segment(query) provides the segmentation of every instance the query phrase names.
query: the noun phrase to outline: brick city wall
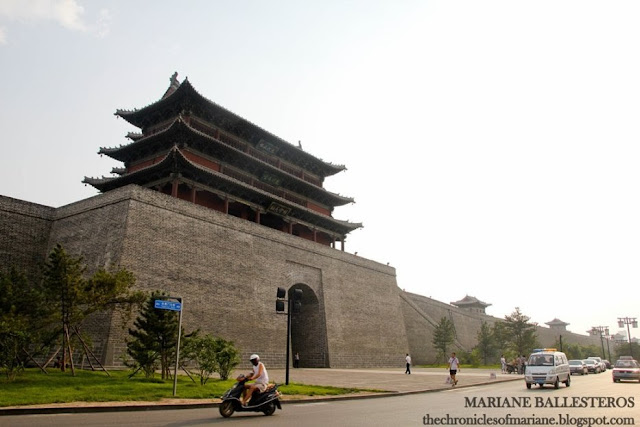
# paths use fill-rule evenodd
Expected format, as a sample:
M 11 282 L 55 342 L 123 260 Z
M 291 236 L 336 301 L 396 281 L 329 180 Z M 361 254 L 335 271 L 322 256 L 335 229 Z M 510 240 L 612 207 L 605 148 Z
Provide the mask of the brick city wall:
M 59 242 L 71 255 L 83 257 L 89 274 L 99 268 L 125 267 L 135 274 L 138 288 L 148 291 L 158 290 L 184 297 L 183 324 L 187 332 L 197 329 L 234 341 L 246 360 L 251 353 L 259 353 L 269 366 L 284 367 L 286 347 L 286 317 L 275 313 L 276 288 L 303 288 L 303 307 L 292 323 L 292 351 L 300 352 L 301 366 L 332 367 L 397 366 L 408 346 L 402 318 L 394 269 L 369 260 L 136 186 L 129 186 L 53 210 L 48 240 L 43 255 Z M 106 366 L 121 365 L 127 334 L 119 316 L 104 313 L 89 320 L 83 328 L 94 335 L 94 347 Z
M 40 205 L 19 200 L 4 196 L 0 196 L 0 269 L 7 271 L 12 266 L 27 273 L 29 277 L 34 278 L 37 273 L 33 266 L 41 266 L 46 257 L 48 248 L 48 240 L 54 217 L 55 209 L 50 207 Z
M 301 367 L 368 367 L 403 366 L 405 352 L 411 352 L 415 364 L 434 363 L 437 356 L 432 344 L 434 328 L 444 315 L 454 322 L 456 330 L 455 347 L 467 351 L 474 348 L 482 320 L 492 324 L 503 319 L 471 312 L 422 296 L 401 291 L 397 286 L 394 268 L 155 192 L 132 185 L 55 209 L 0 196 L 0 267 L 17 265 L 35 272 L 55 244 L 60 242 L 71 255 L 83 257 L 89 274 L 102 267 L 108 269 L 124 267 L 135 273 L 138 288 L 147 291 L 158 290 L 184 298 L 183 326 L 187 332 L 197 329 L 234 341 L 242 353 L 244 365 L 250 353 L 259 353 L 270 367 L 283 367 L 286 353 L 286 316 L 275 313 L 276 288 L 303 289 L 302 312 L 293 315 L 291 353 L 299 351 Z M 93 336 L 93 348 L 106 366 L 121 366 L 129 324 L 123 325 L 120 315 L 102 313 L 87 320 L 82 329 Z M 563 340 L 568 343 L 599 344 L 598 338 L 563 332 Z M 558 332 L 539 326 L 538 335 L 542 345 L 551 346 L 557 337 Z
M 442 317 L 448 317 L 453 323 L 456 331 L 455 342 L 452 346 L 452 350 L 471 351 L 477 343 L 477 337 L 483 321 L 488 323 L 490 327 L 504 319 L 478 313 L 470 312 L 451 305 L 430 298 L 415 294 L 403 292 L 401 297 L 404 319 L 412 358 L 415 364 L 429 364 L 438 362 L 437 353 L 432 343 L 434 329 Z M 538 340 L 543 347 L 552 347 L 561 333 L 564 344 L 568 343 L 584 345 L 600 345 L 600 339 L 567 331 L 560 332 L 549 328 L 538 326 L 537 330 Z

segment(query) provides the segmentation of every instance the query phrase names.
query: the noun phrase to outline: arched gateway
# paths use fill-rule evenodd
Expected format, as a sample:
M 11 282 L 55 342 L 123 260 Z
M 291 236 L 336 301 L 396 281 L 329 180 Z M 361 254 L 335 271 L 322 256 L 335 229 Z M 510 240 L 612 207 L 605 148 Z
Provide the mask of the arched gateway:
M 300 357 L 300 367 L 305 368 L 320 368 L 329 367 L 329 358 L 327 342 L 326 322 L 323 305 L 320 302 L 315 292 L 306 284 L 299 283 L 289 288 L 289 295 L 292 295 L 294 289 L 300 289 L 303 291 L 301 310 L 297 313 L 292 313 L 291 326 L 291 354 L 299 353 Z

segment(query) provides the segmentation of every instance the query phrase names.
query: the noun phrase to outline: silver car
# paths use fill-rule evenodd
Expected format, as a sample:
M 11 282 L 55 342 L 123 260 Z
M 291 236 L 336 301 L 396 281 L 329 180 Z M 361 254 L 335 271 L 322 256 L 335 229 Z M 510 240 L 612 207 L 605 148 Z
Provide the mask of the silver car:
M 587 366 L 583 360 L 579 359 L 571 359 L 573 360 L 569 360 L 569 365 L 571 374 L 576 374 L 585 375 L 589 373 Z
M 591 356 L 586 359 L 591 359 L 596 361 L 599 364 L 601 372 L 603 372 L 607 370 L 605 363 L 601 360 L 603 359 L 597 356 Z
M 618 382 L 622 380 L 636 380 L 640 382 L 640 364 L 635 360 L 618 360 L 615 364 L 612 372 L 612 376 L 613 382 Z
M 599 363 L 595 360 L 591 359 L 585 359 L 582 361 L 586 364 L 589 373 L 594 373 L 598 374 L 602 372 L 601 367 Z

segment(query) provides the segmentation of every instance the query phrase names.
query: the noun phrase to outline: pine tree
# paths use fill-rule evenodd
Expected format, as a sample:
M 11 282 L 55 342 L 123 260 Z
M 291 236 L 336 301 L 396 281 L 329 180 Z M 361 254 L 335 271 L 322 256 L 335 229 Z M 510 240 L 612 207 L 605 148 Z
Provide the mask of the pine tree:
M 455 331 L 454 326 L 451 320 L 446 317 L 442 317 L 440 321 L 434 330 L 434 334 L 432 342 L 439 353 L 443 358 L 446 362 L 447 351 L 448 347 L 454 342 L 455 335 Z
M 30 356 L 27 350 L 29 346 L 38 342 L 44 337 L 44 331 L 50 320 L 50 312 L 47 307 L 41 288 L 29 282 L 25 275 L 13 268 L 6 274 L 0 273 L 0 370 L 3 370 L 8 380 L 13 380 L 24 367 L 26 360 Z
M 154 301 L 167 295 L 156 290 L 148 299 L 139 315 L 134 322 L 135 329 L 129 329 L 129 334 L 133 339 L 127 342 L 127 354 L 134 360 L 134 364 L 129 366 L 144 370 L 146 376 L 152 376 L 156 366 L 160 364 L 162 380 L 171 377 L 170 370 L 171 360 L 175 353 L 177 342 L 179 321 L 177 312 L 170 310 L 155 309 Z
M 502 323 L 500 335 L 510 349 L 516 352 L 517 355 L 527 355 L 531 352 L 533 348 L 537 347 L 537 337 L 536 328 L 537 324 L 528 322 L 531 318 L 521 313 L 519 307 L 516 307 L 514 312 L 509 315 L 505 316 L 505 322 Z
M 82 257 L 71 257 L 59 243 L 50 254 L 44 270 L 43 291 L 49 306 L 58 312 L 61 327 L 58 333 L 62 333 L 62 364 L 61 369 L 64 371 L 68 362 L 73 366 L 71 337 L 75 336 L 82 344 L 84 351 L 88 351 L 86 344 L 80 335 L 80 325 L 85 318 L 92 313 L 110 309 L 121 309 L 143 301 L 143 293 L 132 291 L 135 280 L 133 274 L 124 269 L 111 273 L 101 269 L 88 279 L 84 278 L 86 269 Z
M 495 343 L 495 339 L 491 328 L 486 321 L 482 321 L 480 330 L 477 335 L 478 344 L 477 344 L 476 348 L 480 356 L 483 360 L 484 365 L 488 365 L 488 359 L 493 356 L 494 356 L 496 347 Z

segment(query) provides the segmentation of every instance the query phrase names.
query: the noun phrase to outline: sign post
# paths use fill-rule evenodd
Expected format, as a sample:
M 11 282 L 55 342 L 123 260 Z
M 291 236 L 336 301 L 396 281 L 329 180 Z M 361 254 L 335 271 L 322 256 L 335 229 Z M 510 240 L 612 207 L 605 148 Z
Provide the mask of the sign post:
M 173 395 L 175 398 L 177 391 L 177 374 L 179 366 L 179 353 L 180 349 L 181 329 L 182 315 L 184 303 L 183 298 L 181 297 L 166 296 L 165 298 L 169 298 L 176 299 L 178 302 L 159 299 L 154 301 L 154 307 L 158 309 L 162 309 L 174 311 L 179 311 L 179 319 L 178 334 L 176 354 L 176 361 L 174 375 Z

